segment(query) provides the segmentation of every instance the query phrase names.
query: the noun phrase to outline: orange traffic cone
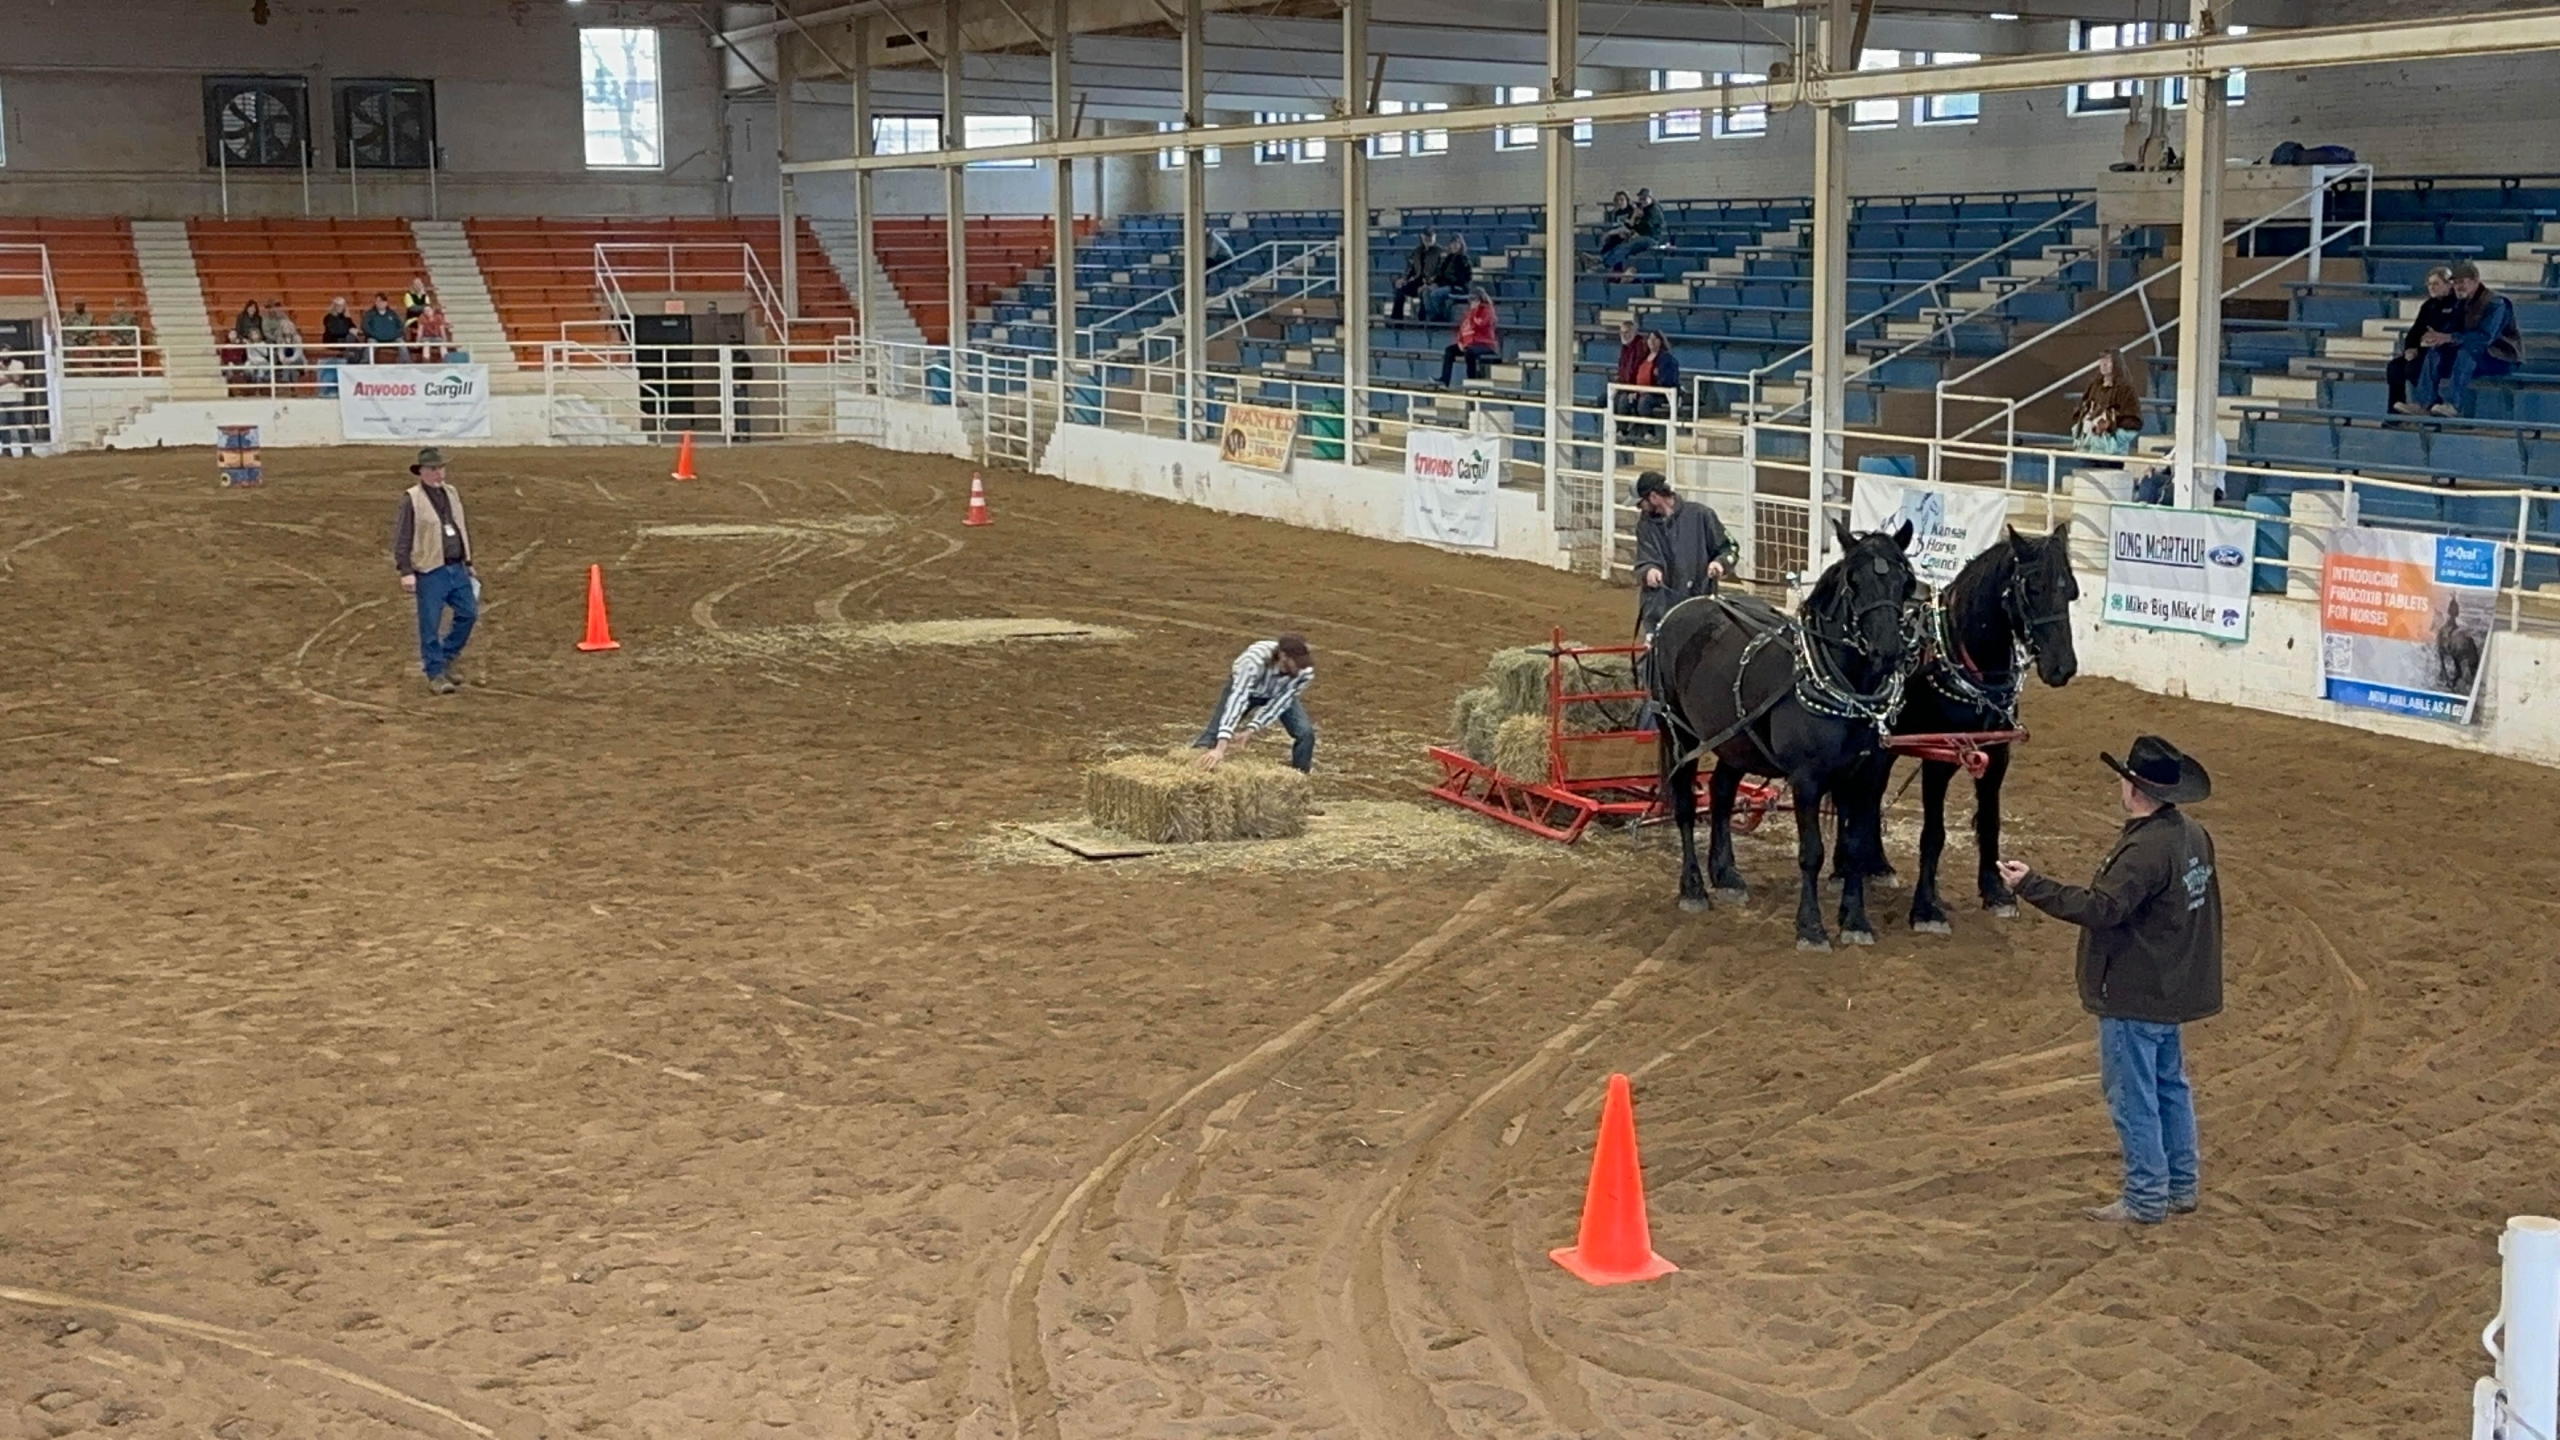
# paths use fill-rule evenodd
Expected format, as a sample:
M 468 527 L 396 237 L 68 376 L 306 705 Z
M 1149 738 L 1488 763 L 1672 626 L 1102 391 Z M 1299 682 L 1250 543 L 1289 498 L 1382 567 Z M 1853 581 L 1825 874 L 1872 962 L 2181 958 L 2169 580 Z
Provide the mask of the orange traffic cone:
M 992 524 L 992 517 L 987 504 L 982 477 L 974 472 L 964 526 L 986 526 Z
M 1550 1251 L 1551 1259 L 1591 1285 L 1606 1285 L 1654 1279 L 1679 1268 L 1652 1252 L 1629 1083 L 1625 1074 L 1613 1074 L 1609 1079 L 1577 1242 L 1574 1246 Z
M 621 648 L 610 632 L 600 564 L 590 566 L 585 637 L 575 648 L 588 652 L 617 650 Z
M 694 466 L 694 435 L 690 430 L 681 434 L 679 453 L 671 478 L 677 481 L 693 481 L 698 478 Z

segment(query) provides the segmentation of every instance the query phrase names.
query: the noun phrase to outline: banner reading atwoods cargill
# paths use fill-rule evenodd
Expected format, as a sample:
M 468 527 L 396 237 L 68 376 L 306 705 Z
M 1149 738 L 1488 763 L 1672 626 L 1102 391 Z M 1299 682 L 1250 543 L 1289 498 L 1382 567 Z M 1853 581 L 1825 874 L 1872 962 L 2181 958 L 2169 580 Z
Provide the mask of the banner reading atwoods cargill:
M 1489 549 L 1498 546 L 1497 497 L 1503 437 L 1476 432 L 1416 428 L 1406 434 L 1405 536 L 1442 544 Z
M 2109 507 L 2110 542 L 2103 616 L 2109 623 L 2198 634 L 2225 641 L 2246 641 L 2249 633 L 2254 523 L 2248 519 L 2178 508 L 2117 504 Z
M 2339 703 L 2464 724 L 2475 721 L 2503 565 L 2503 547 L 2496 541 L 2361 527 L 2331 529 L 2321 584 L 2322 696 Z
M 349 441 L 391 441 L 486 438 L 493 434 L 488 367 L 480 364 L 443 365 L 345 366 L 338 371 L 342 434 Z

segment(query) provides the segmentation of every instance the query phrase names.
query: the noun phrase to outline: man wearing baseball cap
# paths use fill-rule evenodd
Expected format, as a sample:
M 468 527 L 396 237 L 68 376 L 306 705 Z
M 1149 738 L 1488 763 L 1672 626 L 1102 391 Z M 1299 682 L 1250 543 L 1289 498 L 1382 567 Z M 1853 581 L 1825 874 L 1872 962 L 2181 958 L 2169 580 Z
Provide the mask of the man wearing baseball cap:
M 450 669 L 468 640 L 478 614 L 479 587 L 471 567 L 472 550 L 462 498 L 445 480 L 446 456 L 439 448 L 422 449 L 409 469 L 418 482 L 407 490 L 395 517 L 391 554 L 401 587 L 416 598 L 422 664 L 430 691 L 450 695 L 458 688 Z M 450 629 L 445 626 L 446 611 L 452 612 Z
M 1683 600 L 1712 593 L 1736 559 L 1737 549 L 1712 507 L 1682 499 L 1659 471 L 1647 470 L 1638 477 L 1633 492 L 1640 512 L 1633 575 L 1641 589 L 1637 635 L 1648 639 L 1664 614 Z
M 2124 1153 L 2125 1177 L 2120 1199 L 2087 1212 L 2093 1220 L 2150 1224 L 2197 1209 L 2199 1199 L 2198 1141 L 2190 1087 L 2184 1068 L 2181 1026 L 2222 1010 L 2222 912 L 2212 837 L 2179 807 L 2209 798 L 2212 783 L 2205 767 L 2159 736 L 2137 737 L 2123 762 L 2100 755 L 2120 779 L 2120 799 L 2128 817 L 2117 843 L 2088 887 L 2067 886 L 2035 872 L 2024 862 L 2003 859 L 1997 870 L 2023 901 L 2081 928 L 2076 975 L 2083 1008 L 2098 1017 L 2102 1085 Z

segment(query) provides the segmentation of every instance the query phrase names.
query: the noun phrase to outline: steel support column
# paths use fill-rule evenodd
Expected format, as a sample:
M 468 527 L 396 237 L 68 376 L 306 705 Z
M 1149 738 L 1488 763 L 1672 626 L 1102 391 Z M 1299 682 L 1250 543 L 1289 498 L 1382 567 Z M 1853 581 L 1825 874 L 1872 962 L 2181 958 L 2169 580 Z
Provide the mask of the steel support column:
M 2180 477 L 2176 504 L 2210 505 L 2213 486 L 2214 437 L 2218 423 L 2223 336 L 2221 295 L 2225 284 L 2223 184 L 2226 166 L 2228 102 L 2222 73 L 2189 76 L 2184 140 L 2185 154 L 2181 240 L 2182 256 L 2173 472 Z M 2192 0 L 2189 19 L 2195 34 L 2218 32 L 2221 16 L 2208 0 Z
M 1828 562 L 1829 531 L 1823 507 L 1842 487 L 1836 475 L 1844 460 L 1846 332 L 1848 320 L 1848 227 L 1850 210 L 1847 159 L 1851 106 L 1831 103 L 1816 107 L 1813 142 L 1811 355 L 1805 381 L 1809 439 L 1807 574 L 1818 573 Z M 1856 56 L 1846 53 L 1856 21 L 1849 0 L 1831 0 L 1822 22 L 1820 69 L 1827 75 L 1856 70 Z
M 953 400 L 956 404 L 961 396 L 969 329 L 968 250 L 966 231 L 966 165 L 954 164 L 945 167 L 948 275 L 947 336 Z M 947 152 L 965 149 L 964 49 L 958 0 L 945 0 L 943 11 L 945 50 L 943 61 L 943 145 Z
M 1577 347 L 1575 331 L 1576 252 L 1573 123 L 1545 127 L 1541 133 L 1545 211 L 1543 264 L 1545 283 L 1543 358 L 1545 458 L 1542 503 L 1550 527 L 1561 528 L 1560 499 L 1570 447 Z M 1579 51 L 1579 0 L 1546 0 L 1547 99 L 1573 99 Z M 1615 504 L 1615 496 L 1599 496 L 1601 506 Z M 1599 563 L 1604 576 L 1610 557 L 1602 555 Z M 1604 420 L 1601 444 L 1609 443 Z
M 1182 267 L 1183 279 L 1182 437 L 1198 438 L 1197 426 L 1205 420 L 1205 392 L 1207 319 L 1205 153 L 1199 138 L 1206 127 L 1205 90 L 1205 26 L 1202 0 L 1184 0 L 1181 45 L 1181 96 L 1185 145 Z
M 1338 257 L 1339 291 L 1342 316 L 1340 335 L 1344 364 L 1344 422 L 1346 443 L 1355 443 L 1370 375 L 1372 299 L 1371 294 L 1369 171 L 1365 142 L 1336 141 L 1332 145 L 1341 167 L 1341 234 Z M 1342 116 L 1366 115 L 1369 99 L 1369 0 L 1344 0 L 1341 18 Z
M 852 288 L 857 333 L 866 341 L 876 340 L 871 279 L 873 264 L 873 171 L 857 171 L 854 175 L 853 200 L 855 254 L 853 275 L 847 278 Z M 851 86 L 853 137 L 852 154 L 857 157 L 869 156 L 873 150 L 872 89 L 869 65 L 870 23 L 867 17 L 852 21 L 851 40 L 855 64 L 848 77 Z
M 1062 421 L 1076 356 L 1076 236 L 1073 161 L 1063 156 L 1054 161 L 1053 298 L 1052 312 Z M 1072 88 L 1073 42 L 1069 0 L 1052 0 L 1050 11 L 1051 38 L 1052 137 L 1068 138 L 1075 124 Z M 1101 191 L 1099 180 L 1104 162 L 1094 162 L 1097 198 Z
M 778 284 L 785 320 L 801 313 L 798 265 L 796 177 L 786 168 L 778 174 L 777 201 L 780 269 Z M 776 144 L 779 165 L 787 168 L 793 160 L 795 66 L 793 56 L 794 47 L 788 41 L 777 44 L 774 88 L 776 107 Z M 774 337 L 777 342 L 788 343 L 788 334 Z

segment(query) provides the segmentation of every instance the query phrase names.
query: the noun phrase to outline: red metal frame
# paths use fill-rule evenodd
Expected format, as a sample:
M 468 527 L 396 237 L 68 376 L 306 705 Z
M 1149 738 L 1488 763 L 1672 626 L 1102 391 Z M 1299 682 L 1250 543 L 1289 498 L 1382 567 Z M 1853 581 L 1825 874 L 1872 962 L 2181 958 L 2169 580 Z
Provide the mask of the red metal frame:
M 1657 772 L 1578 775 L 1574 752 L 1630 742 L 1657 743 L 1654 730 L 1613 730 L 1571 735 L 1564 721 L 1567 704 L 1642 703 L 1650 697 L 1642 690 L 1569 694 L 1565 679 L 1566 661 L 1601 655 L 1643 656 L 1645 645 L 1567 646 L 1561 626 L 1551 632 L 1548 702 L 1550 782 L 1531 782 L 1507 776 L 1455 749 L 1434 745 L 1428 753 L 1442 768 L 1442 778 L 1429 792 L 1435 797 L 1559 843 L 1575 843 L 1595 820 L 1606 817 L 1653 823 L 1669 817 Z M 1885 747 L 1898 754 L 1955 764 L 1977 780 L 1988 770 L 1988 746 L 2026 742 L 2027 731 L 2007 731 L 1888 736 Z M 1787 797 L 1784 783 L 1743 780 L 1731 826 L 1736 833 L 1752 833 Z

